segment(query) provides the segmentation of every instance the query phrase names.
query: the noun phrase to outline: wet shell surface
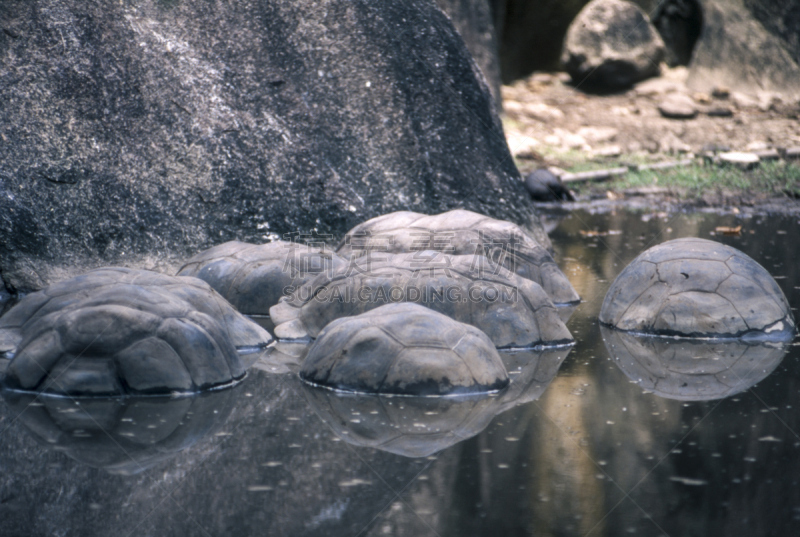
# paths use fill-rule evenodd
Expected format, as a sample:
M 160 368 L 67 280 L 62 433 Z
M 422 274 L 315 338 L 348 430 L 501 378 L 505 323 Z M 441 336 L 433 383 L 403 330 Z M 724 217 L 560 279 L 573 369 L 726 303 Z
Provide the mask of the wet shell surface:
M 573 342 L 572 336 L 560 318 L 557 310 L 541 286 L 492 263 L 482 256 L 451 256 L 440 252 L 425 251 L 405 254 L 377 254 L 354 259 L 343 269 L 319 276 L 296 291 L 291 297 L 283 299 L 269 311 L 276 326 L 275 333 L 279 339 L 315 338 L 327 324 L 341 317 L 358 315 L 386 304 L 396 302 L 418 303 L 458 321 L 472 325 L 488 335 L 496 347 L 525 347 L 566 344 Z
M 268 315 L 270 307 L 278 303 L 279 299 L 316 276 L 347 263 L 332 251 L 293 242 L 279 241 L 259 245 L 236 241 L 230 241 L 208 249 L 189 259 L 179 272 L 178 276 L 192 276 L 202 279 L 227 300 L 241 313 L 256 315 Z
M 508 385 L 508 376 L 497 351 L 487 336 L 472 326 L 460 323 L 417 304 L 399 303 L 386 305 L 364 314 L 335 320 L 322 331 L 305 358 L 300 373 L 301 379 L 316 385 L 349 392 L 423 396 L 486 393 L 500 390 Z
M 5 386 L 11 389 L 69 395 L 105 396 L 194 392 L 228 384 L 244 376 L 247 356 L 254 356 L 273 340 L 269 333 L 237 312 L 204 282 L 195 278 L 168 276 L 147 271 L 119 268 L 106 268 L 92 271 L 28 295 L 0 319 L 0 339 L 9 343 L 6 354 L 11 357 L 4 379 Z
M 453 210 L 437 215 L 427 215 L 407 211 L 395 212 L 368 220 L 350 230 L 340 244 L 336 252 L 346 258 L 359 257 L 373 252 L 402 253 L 426 250 L 439 251 L 453 255 L 483 255 L 507 269 L 542 286 L 555 305 L 576 304 L 581 300 L 577 293 L 545 247 L 540 244 L 515 224 L 465 210 Z
M 793 337 L 795 326 L 789 305 L 781 289 L 767 271 L 750 257 L 734 248 L 712 241 L 696 238 L 684 238 L 666 242 L 649 249 L 638 256 L 622 271 L 612 284 L 601 307 L 600 318 L 601 323 L 621 330 L 647 334 L 690 337 L 752 337 L 777 340 L 784 340 Z

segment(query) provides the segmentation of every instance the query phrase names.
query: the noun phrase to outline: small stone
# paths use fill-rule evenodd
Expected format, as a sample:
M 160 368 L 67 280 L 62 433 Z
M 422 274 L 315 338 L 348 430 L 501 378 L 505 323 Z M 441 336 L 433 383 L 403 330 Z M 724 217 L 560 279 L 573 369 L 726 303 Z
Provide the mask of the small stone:
M 608 158 L 617 157 L 622 154 L 622 148 L 618 145 L 611 145 L 599 148 L 594 151 L 594 155 L 600 157 Z
M 770 149 L 770 145 L 763 141 L 755 141 L 750 143 L 746 147 L 746 151 L 750 152 L 754 152 L 763 151 Z
M 709 117 L 733 117 L 733 112 L 730 108 L 726 107 L 721 107 L 717 106 L 719 107 L 714 107 L 707 110 L 706 113 Z
M 711 104 L 712 100 L 711 96 L 706 93 L 699 92 L 693 94 L 692 97 L 695 102 L 702 104 Z
M 590 143 L 599 143 L 610 142 L 614 140 L 618 133 L 618 129 L 611 127 L 590 127 L 581 127 L 577 132 L 578 136 L 580 136 Z
M 753 153 L 732 151 L 732 152 L 719 153 L 718 158 L 721 163 L 733 165 L 745 170 L 754 168 L 759 164 L 760 160 L 758 156 Z
M 664 95 L 675 92 L 679 92 L 685 90 L 685 86 L 678 82 L 660 77 L 647 80 L 636 85 L 635 93 L 640 96 L 653 96 Z
M 675 93 L 668 96 L 662 101 L 658 108 L 663 117 L 674 119 L 691 119 L 697 116 L 698 112 L 695 103 L 690 96 L 678 93 Z
M 755 98 L 739 92 L 731 92 L 731 99 L 738 108 L 755 108 L 759 106 L 759 101 Z
M 780 154 L 778 150 L 773 148 L 769 148 L 771 149 L 767 149 L 760 151 L 756 151 L 754 152 L 758 157 L 761 161 L 780 160 Z
M 727 152 L 731 150 L 730 146 L 713 143 L 708 143 L 703 146 L 702 149 L 703 152 L 710 152 L 714 153 L 723 152 Z
M 687 153 L 691 152 L 691 147 L 687 144 L 678 138 L 675 134 L 668 132 L 659 142 L 659 151 L 667 153 Z
M 715 86 L 712 90 L 711 94 L 713 98 L 718 99 L 729 99 L 731 91 L 726 87 L 722 86 Z
M 800 147 L 791 147 L 786 149 L 784 153 L 784 158 L 787 160 L 800 160 Z
M 544 123 L 548 123 L 558 121 L 565 117 L 564 113 L 559 109 L 543 103 L 525 103 L 522 108 L 523 113 L 527 116 Z
M 524 159 L 536 159 L 536 147 L 540 145 L 538 141 L 530 136 L 524 135 L 518 132 L 507 132 L 506 138 L 509 149 L 513 156 Z

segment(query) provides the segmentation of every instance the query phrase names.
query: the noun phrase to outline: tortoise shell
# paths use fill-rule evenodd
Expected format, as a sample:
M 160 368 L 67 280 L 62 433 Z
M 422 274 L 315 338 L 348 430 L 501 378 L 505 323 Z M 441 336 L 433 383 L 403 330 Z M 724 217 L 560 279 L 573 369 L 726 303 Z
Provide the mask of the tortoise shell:
M 277 337 L 283 339 L 315 338 L 329 322 L 341 317 L 357 315 L 391 302 L 411 302 L 420 304 L 454 319 L 472 325 L 486 333 L 497 347 L 526 347 L 572 343 L 572 337 L 546 293 L 539 285 L 490 262 L 484 256 L 451 256 L 440 252 L 425 251 L 405 254 L 378 254 L 352 259 L 349 266 L 329 274 L 322 274 L 298 289 L 292 296 L 283 299 L 270 310 Z
M 273 340 L 267 332 L 237 312 L 205 283 L 195 278 L 167 276 L 141 270 L 106 268 L 89 272 L 27 296 L 0 320 L 0 331 L 16 341 L 4 380 L 7 387 L 19 390 L 38 391 L 68 395 L 95 395 L 158 394 L 197 391 L 228 384 L 245 376 L 245 365 L 237 349 L 252 356 Z
M 259 245 L 235 241 L 230 241 L 206 250 L 189 259 L 179 272 L 178 276 L 192 276 L 202 279 L 227 300 L 240 312 L 253 315 L 267 315 L 270 307 L 278 303 L 279 299 L 319 274 L 347 263 L 332 251 L 293 242 L 279 241 Z
M 419 305 L 408 303 L 387 304 L 365 314 L 335 320 L 326 326 L 308 352 L 300 371 L 300 377 L 307 382 L 339 390 L 354 392 L 420 396 L 483 393 L 497 391 L 507 386 L 509 380 L 501 359 L 489 338 L 479 330 Z
M 631 262 L 616 278 L 605 297 L 600 314 L 601 323 L 624 331 L 671 336 L 696 337 L 759 337 L 768 339 L 781 340 L 793 337 L 795 326 L 789 305 L 781 289 L 767 271 L 750 257 L 734 248 L 712 241 L 696 238 L 683 238 L 669 241 L 646 250 Z
M 465 210 L 453 210 L 437 215 L 427 215 L 406 211 L 392 213 L 368 220 L 349 231 L 338 247 L 337 253 L 346 258 L 359 257 L 372 252 L 403 253 L 426 250 L 439 251 L 453 255 L 483 255 L 507 269 L 542 286 L 555 305 L 578 304 L 580 298 L 566 277 L 561 271 L 547 250 L 515 224 Z

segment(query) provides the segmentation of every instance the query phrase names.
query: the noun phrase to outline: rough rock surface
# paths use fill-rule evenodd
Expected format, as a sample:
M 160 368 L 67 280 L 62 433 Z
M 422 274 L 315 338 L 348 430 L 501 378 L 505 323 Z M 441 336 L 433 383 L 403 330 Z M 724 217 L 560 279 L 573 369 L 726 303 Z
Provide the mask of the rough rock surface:
M 173 277 L 130 269 L 100 269 L 57 284 L 27 296 L 0 319 L 0 340 L 14 345 L 2 349 L 12 356 L 3 383 L 13 389 L 71 395 L 169 394 L 175 392 L 193 392 L 231 383 L 245 375 L 245 365 L 237 350 L 237 345 L 248 351 L 261 349 L 273 340 L 267 332 L 238 313 L 205 283 L 195 278 Z
M 502 101 L 500 95 L 500 68 L 497 50 L 497 41 L 491 4 L 490 0 L 436 0 L 437 5 L 450 17 L 455 27 L 463 39 L 469 51 L 480 68 L 500 110 L 502 107 Z
M 332 251 L 293 242 L 279 241 L 259 245 L 234 241 L 229 241 L 204 251 L 188 260 L 180 270 L 177 276 L 193 276 L 203 280 L 242 313 L 253 315 L 268 315 L 270 307 L 274 306 L 282 296 L 288 296 L 295 289 L 320 274 L 342 266 L 348 263 Z
M 213 433 L 225 423 L 238 397 L 243 395 L 239 386 L 232 389 L 216 390 L 188 397 L 168 397 L 91 398 L 82 400 L 79 412 L 73 399 L 7 391 L 3 391 L 3 399 L 36 441 L 43 446 L 66 454 L 80 463 L 118 475 L 134 475 L 173 457 Z
M 560 67 L 563 40 L 570 24 L 588 0 L 493 0 L 502 81 L 506 83 L 525 77 L 536 70 L 555 71 Z
M 776 92 L 795 99 L 800 98 L 800 38 L 797 30 L 800 24 L 800 7 L 797 2 L 788 2 L 781 0 L 701 0 L 704 15 L 703 28 L 695 49 L 690 66 L 689 86 L 699 91 L 710 92 L 716 86 L 726 86 L 731 90 L 755 94 L 762 92 Z
M 574 83 L 591 90 L 610 91 L 626 89 L 639 81 L 659 74 L 659 65 L 665 54 L 663 41 L 643 11 L 634 4 L 625 0 L 592 0 L 578 15 L 569 27 L 564 45 L 563 62 Z
M 416 304 L 408 303 L 386 304 L 363 315 L 337 319 L 324 328 L 309 351 L 300 370 L 300 378 L 312 384 L 350 392 L 422 396 L 487 393 L 500 390 L 508 385 L 509 379 L 502 362 L 490 339 L 478 329 Z
M 589 0 L 493 0 L 502 79 L 505 84 L 526 77 L 535 71 L 555 71 L 559 69 L 563 42 L 570 24 L 583 7 L 587 4 Z M 692 50 L 702 26 L 702 10 L 699 6 L 699 0 L 633 0 L 650 18 L 664 41 L 667 53 L 666 59 L 673 64 L 686 65 L 690 59 Z
M 542 287 L 505 269 L 481 256 L 452 256 L 438 252 L 424 251 L 405 254 L 377 254 L 353 259 L 348 267 L 331 275 L 321 275 L 297 290 L 291 297 L 283 299 L 270 310 L 277 337 L 283 339 L 315 338 L 334 319 L 363 313 L 392 302 L 410 302 L 421 304 L 461 322 L 474 326 L 486 333 L 497 347 L 525 347 L 571 343 L 573 339 L 560 317 L 557 310 Z
M 397 212 L 374 218 L 355 227 L 346 234 L 336 252 L 347 258 L 359 257 L 373 253 L 404 253 L 427 250 L 444 252 L 451 255 L 475 255 L 484 256 L 513 272 L 542 286 L 556 305 L 577 304 L 581 299 L 546 249 L 515 224 L 465 210 L 455 210 L 436 215 L 427 215 L 406 211 Z
M 750 343 L 740 341 L 686 340 L 675 341 L 670 339 L 641 336 L 601 327 L 604 343 L 615 364 L 632 380 L 644 389 L 665 398 L 681 400 L 708 400 L 724 398 L 747 390 L 765 378 L 777 368 L 789 348 L 785 345 Z
M 66 0 L 10 0 L 0 6 L 0 202 L 0 274 L 9 288 L 21 291 L 36 289 L 95 267 L 112 264 L 172 271 L 186 258 L 221 241 L 237 239 L 254 242 L 296 231 L 340 234 L 366 218 L 401 209 L 437 212 L 460 206 L 529 226 L 539 227 L 505 142 L 492 98 L 473 59 L 449 19 L 429 0 L 400 0 L 395 2 L 280 0 L 222 3 L 147 0 L 131 3 Z
M 600 313 L 600 323 L 631 332 L 692 337 L 728 337 L 749 336 L 768 339 L 783 340 L 792 338 L 795 331 L 794 320 L 788 303 L 781 289 L 767 271 L 750 257 L 734 248 L 709 240 L 694 238 L 685 238 L 665 242 L 647 250 L 634 259 L 617 277 L 607 292 Z

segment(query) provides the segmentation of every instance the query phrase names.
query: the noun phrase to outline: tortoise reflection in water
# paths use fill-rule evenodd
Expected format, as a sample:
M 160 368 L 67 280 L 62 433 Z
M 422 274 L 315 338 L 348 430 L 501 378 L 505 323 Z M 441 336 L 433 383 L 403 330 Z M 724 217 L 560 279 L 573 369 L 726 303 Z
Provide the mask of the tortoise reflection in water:
M 339 393 L 305 384 L 304 393 L 315 412 L 333 431 L 338 437 L 353 445 L 373 448 L 408 457 L 424 457 L 442 450 L 477 434 L 487 426 L 496 414 L 498 403 L 495 397 L 479 396 L 470 396 L 454 398 L 416 397 L 395 397 L 383 395 Z
M 571 348 L 559 348 L 508 352 L 500 352 L 501 357 L 513 373 L 509 387 L 498 394 L 455 397 L 403 397 L 374 394 L 343 393 L 317 387 L 303 383 L 305 393 L 313 409 L 338 437 L 353 445 L 378 449 L 408 457 L 425 457 L 476 435 L 486 428 L 495 416 L 518 405 L 538 399 L 555 377 L 560 365 Z
M 7 388 L 75 396 L 100 396 L 187 393 L 229 384 L 245 376 L 245 365 L 240 354 L 261 349 L 272 340 L 267 332 L 237 312 L 205 283 L 195 278 L 173 277 L 140 270 L 109 268 L 97 270 L 56 284 L 42 291 L 28 295 L 0 320 L 0 332 L 15 343 L 4 380 Z M 248 355 L 255 359 L 255 351 Z
M 795 324 L 788 302 L 777 283 L 764 268 L 745 254 L 731 247 L 711 241 L 697 238 L 685 238 L 665 242 L 642 253 L 621 272 L 612 284 L 601 307 L 600 322 L 605 325 L 629 332 L 682 337 L 742 337 L 779 341 L 790 340 L 795 332 Z
M 682 339 L 641 336 L 601 327 L 603 339 L 608 352 L 625 375 L 643 388 L 665 398 L 690 401 L 721 399 L 745 391 L 768 376 L 780 363 L 788 350 L 788 344 L 780 342 L 763 342 L 738 340 Z
M 212 391 L 185 397 L 145 397 L 83 398 L 76 400 L 69 398 L 3 390 L 3 397 L 18 419 L 37 442 L 49 448 L 63 452 L 80 463 L 116 474 L 129 475 L 138 473 L 176 455 L 217 430 L 226 420 L 235 404 L 239 392 L 238 388 Z

